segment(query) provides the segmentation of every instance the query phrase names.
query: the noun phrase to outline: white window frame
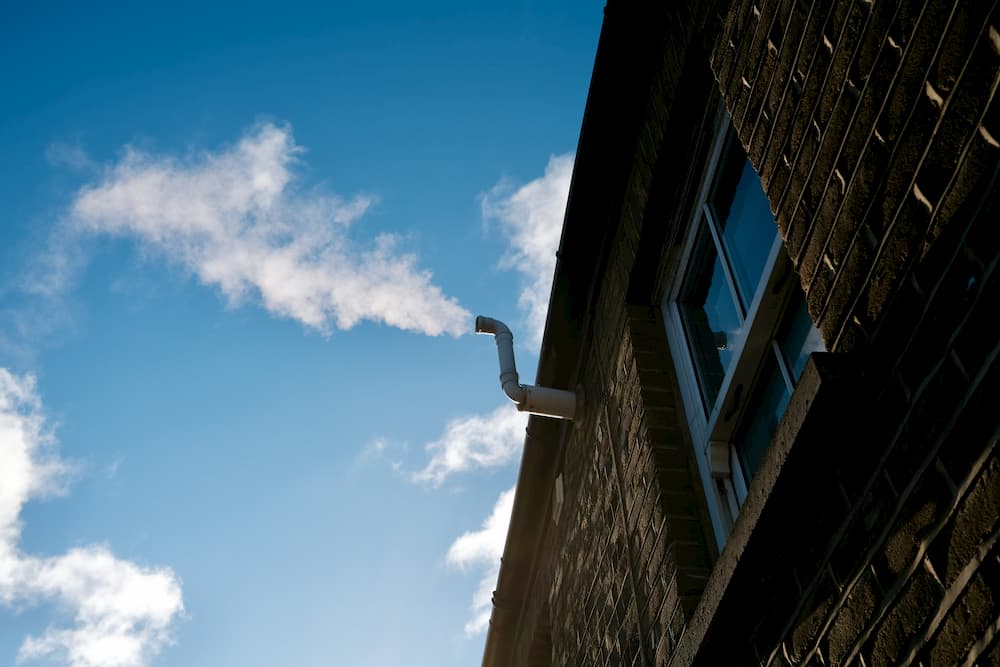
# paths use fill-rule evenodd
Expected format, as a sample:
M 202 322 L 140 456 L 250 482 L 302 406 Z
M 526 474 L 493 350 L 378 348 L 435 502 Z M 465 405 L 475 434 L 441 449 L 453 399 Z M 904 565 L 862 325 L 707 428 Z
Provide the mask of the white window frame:
M 789 391 L 794 387 L 794 382 L 775 338 L 798 281 L 777 229 L 757 289 L 749 304 L 744 304 L 735 285 L 731 262 L 719 233 L 719 222 L 707 224 L 719 257 L 743 327 L 742 334 L 732 347 L 734 360 L 726 370 L 714 406 L 706 409 L 695 364 L 682 319 L 679 302 L 699 235 L 706 225 L 704 220 L 714 220 L 709 202 L 732 130 L 728 113 L 720 107 L 711 149 L 692 210 L 688 217 L 680 263 L 665 291 L 662 308 L 668 341 L 675 364 L 700 478 L 705 491 L 712 529 L 721 552 L 747 494 L 750 480 L 746 479 L 735 444 L 748 405 L 757 390 L 762 370 L 770 357 L 774 358 Z

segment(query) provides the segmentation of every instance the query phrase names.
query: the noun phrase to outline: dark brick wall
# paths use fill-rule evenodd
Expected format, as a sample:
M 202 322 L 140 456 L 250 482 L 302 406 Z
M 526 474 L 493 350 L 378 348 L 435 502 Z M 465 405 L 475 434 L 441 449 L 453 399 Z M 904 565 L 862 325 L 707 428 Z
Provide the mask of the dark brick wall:
M 683 131 L 691 108 L 680 109 L 672 103 L 690 93 L 691 59 L 697 60 L 699 98 L 693 109 L 700 118 L 711 79 L 701 33 L 712 21 L 711 3 L 676 3 L 671 9 L 656 12 L 659 24 L 670 28 L 661 38 L 660 61 L 649 89 L 645 115 L 638 136 L 606 266 L 593 307 L 587 351 L 580 379 L 585 398 L 585 417 L 575 423 L 565 446 L 561 471 L 566 495 L 559 522 L 544 550 L 551 554 L 552 584 L 549 593 L 553 665 L 662 665 L 669 657 L 701 593 L 710 568 L 710 554 L 700 505 L 702 496 L 690 466 L 691 445 L 686 435 L 660 311 L 636 294 L 635 284 L 653 287 L 659 256 L 656 244 L 649 242 L 650 193 L 676 154 L 666 142 L 670 131 Z M 608 8 L 608 22 L 616 18 L 614 5 Z
M 556 468 L 565 499 L 543 528 L 526 576 L 530 593 L 519 609 L 515 627 L 503 627 L 512 665 L 1000 665 L 1000 457 L 1000 348 L 995 321 L 998 304 L 1000 129 L 1000 24 L 996 2 L 845 0 L 739 0 L 719 3 L 609 3 L 606 21 L 638 21 L 645 39 L 657 33 L 656 58 L 634 144 L 615 146 L 631 162 L 626 174 L 607 174 L 614 187 L 597 216 L 609 225 L 592 294 L 573 297 L 586 306 L 576 378 L 584 394 L 584 415 L 565 430 Z M 792 454 L 807 480 L 776 482 L 774 498 L 798 498 L 794 511 L 765 505 L 759 520 L 769 545 L 745 560 L 738 586 L 715 586 L 714 553 L 659 308 L 665 268 L 674 264 L 713 118 L 714 100 L 720 96 L 763 182 L 810 308 L 831 353 L 849 369 Z M 708 592 L 722 588 L 720 609 L 707 609 Z M 572 207 L 567 225 L 593 225 Z M 557 284 L 580 277 L 557 269 Z M 692 632 L 691 622 L 704 623 L 708 635 Z
M 997 664 L 998 599 L 1000 464 L 996 445 L 1000 423 L 996 410 L 1000 387 L 997 335 L 984 318 L 1000 301 L 996 272 L 997 244 L 993 243 L 989 263 L 980 263 L 968 242 L 984 227 L 993 228 L 997 219 L 995 170 L 977 206 L 980 214 L 964 229 L 956 225 L 938 239 L 929 259 L 939 252 L 951 255 L 945 268 L 922 299 L 897 297 L 889 306 L 867 349 L 857 351 L 861 369 L 854 401 L 844 406 L 859 428 L 847 430 L 840 457 L 834 457 L 827 473 L 839 491 L 834 498 L 817 498 L 815 509 L 820 515 L 842 517 L 831 529 L 831 538 L 816 549 L 795 554 L 794 577 L 798 585 L 783 601 L 774 602 L 766 614 L 785 628 L 775 636 L 762 637 L 756 648 L 763 664 L 858 664 L 875 665 L 920 664 L 928 665 Z M 972 349 L 961 346 L 971 337 L 978 341 Z
M 815 318 L 832 350 L 850 350 L 872 332 L 885 306 L 948 225 L 969 219 L 958 210 L 972 193 L 983 191 L 982 177 L 996 164 L 998 133 L 995 94 L 998 61 L 998 25 L 995 2 L 875 2 L 852 0 L 817 3 L 785 1 L 736 3 L 731 9 L 711 62 L 738 133 L 761 176 Z
M 855 356 L 860 372 L 854 397 L 844 410 L 854 422 L 840 460 L 827 472 L 840 491 L 836 498 L 816 498 L 816 513 L 840 518 L 826 543 L 793 556 L 795 587 L 763 614 L 782 631 L 761 637 L 747 664 L 924 665 L 999 664 L 1000 571 L 997 516 L 1000 503 L 998 336 L 991 315 L 1000 303 L 996 272 L 1000 215 L 998 207 L 1000 36 L 996 2 L 791 2 L 739 2 L 730 11 L 711 62 L 738 133 L 760 173 L 813 314 L 831 350 Z
M 626 56 L 637 50 L 638 35 L 649 41 L 641 51 L 652 56 L 626 74 L 614 71 L 605 94 L 614 98 L 589 101 L 581 145 L 593 152 L 578 155 L 578 162 L 601 159 L 592 188 L 577 168 L 573 187 L 591 192 L 610 183 L 620 184 L 593 208 L 574 214 L 587 217 L 587 226 L 608 217 L 608 241 L 603 264 L 583 267 L 591 276 L 600 275 L 587 312 L 582 359 L 577 375 L 584 394 L 584 412 L 566 432 L 557 472 L 565 494 L 561 509 L 556 515 L 552 503 L 538 511 L 555 514 L 540 536 L 531 570 L 519 575 L 530 579 L 530 594 L 517 613 L 516 626 L 501 631 L 512 645 L 503 664 L 544 665 L 547 655 L 555 665 L 651 665 L 664 662 L 675 644 L 708 576 L 710 558 L 698 505 L 702 493 L 693 486 L 688 460 L 690 449 L 677 409 L 673 371 L 664 353 L 667 344 L 658 310 L 628 306 L 628 290 L 643 247 L 642 231 L 651 187 L 672 118 L 675 97 L 683 93 L 689 53 L 697 53 L 700 86 L 709 91 L 711 79 L 706 50 L 697 44 L 701 28 L 711 21 L 711 3 L 688 1 L 662 6 L 657 3 L 610 3 L 601 40 L 611 43 L 621 35 Z M 633 103 L 638 108 L 633 143 L 602 149 L 601 137 L 586 137 L 587 126 L 612 118 L 631 123 Z M 576 246 L 564 236 L 560 261 L 566 274 Z M 646 76 L 638 101 L 631 100 L 631 81 Z M 624 59 L 610 54 L 604 62 L 599 48 L 597 69 Z M 621 156 L 622 172 L 609 168 Z M 651 259 L 655 270 L 659 254 L 654 247 Z M 570 279 L 557 271 L 556 282 Z M 572 191 L 569 215 L 575 211 Z M 576 284 L 573 293 L 585 291 Z
M 555 664 L 662 664 L 668 657 L 699 597 L 709 570 L 708 552 L 698 505 L 699 491 L 693 485 L 688 461 L 690 445 L 680 428 L 672 369 L 662 361 L 666 342 L 658 312 L 651 318 L 647 308 L 622 308 L 621 294 L 607 293 L 609 302 L 617 296 L 619 306 L 601 305 L 619 313 L 619 318 L 601 318 L 588 366 L 587 387 L 600 388 L 586 422 L 575 428 L 567 446 L 563 472 L 567 496 L 560 522 L 558 556 L 550 599 L 554 622 L 552 634 Z

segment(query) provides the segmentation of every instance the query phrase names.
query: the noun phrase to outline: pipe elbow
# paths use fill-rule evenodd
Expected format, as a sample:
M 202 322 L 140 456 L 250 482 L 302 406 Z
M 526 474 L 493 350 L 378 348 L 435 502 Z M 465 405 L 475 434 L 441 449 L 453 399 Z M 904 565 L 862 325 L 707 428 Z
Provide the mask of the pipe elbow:
M 482 316 L 477 316 L 475 322 L 475 332 L 478 333 L 494 335 L 495 336 L 504 334 L 512 336 L 511 330 L 502 322 L 493 318 Z
M 493 318 L 477 315 L 475 322 L 475 333 L 489 334 L 494 336 L 497 348 L 500 371 L 500 381 L 503 393 L 515 403 L 519 411 L 572 420 L 578 410 L 576 395 L 572 392 L 542 387 L 520 385 L 514 355 L 512 331 L 502 322 Z
M 502 389 L 505 395 L 518 406 L 519 411 L 523 409 L 527 396 L 527 390 L 525 386 L 520 384 L 515 373 L 514 378 L 505 380 L 501 378 Z

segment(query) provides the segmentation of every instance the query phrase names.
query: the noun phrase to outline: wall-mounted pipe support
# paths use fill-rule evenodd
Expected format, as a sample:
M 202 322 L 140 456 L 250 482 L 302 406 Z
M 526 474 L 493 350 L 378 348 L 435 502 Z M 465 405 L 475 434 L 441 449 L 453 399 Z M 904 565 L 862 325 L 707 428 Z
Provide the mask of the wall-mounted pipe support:
M 570 391 L 520 384 L 514 357 L 513 336 L 509 328 L 502 321 L 478 315 L 475 322 L 475 332 L 493 335 L 497 345 L 500 370 L 500 380 L 503 391 L 516 405 L 518 410 L 534 414 L 572 420 L 577 412 L 577 393 Z

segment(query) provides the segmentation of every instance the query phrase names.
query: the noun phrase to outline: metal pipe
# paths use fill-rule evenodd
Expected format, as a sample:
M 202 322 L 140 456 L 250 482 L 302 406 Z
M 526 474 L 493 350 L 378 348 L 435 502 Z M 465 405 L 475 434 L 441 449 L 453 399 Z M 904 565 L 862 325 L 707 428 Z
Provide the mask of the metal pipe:
M 576 414 L 577 402 L 576 393 L 564 390 L 520 384 L 514 356 L 512 331 L 502 322 L 489 317 L 477 316 L 475 323 L 475 332 L 493 335 L 497 345 L 500 370 L 500 380 L 503 391 L 517 406 L 518 410 L 534 414 L 572 420 Z

